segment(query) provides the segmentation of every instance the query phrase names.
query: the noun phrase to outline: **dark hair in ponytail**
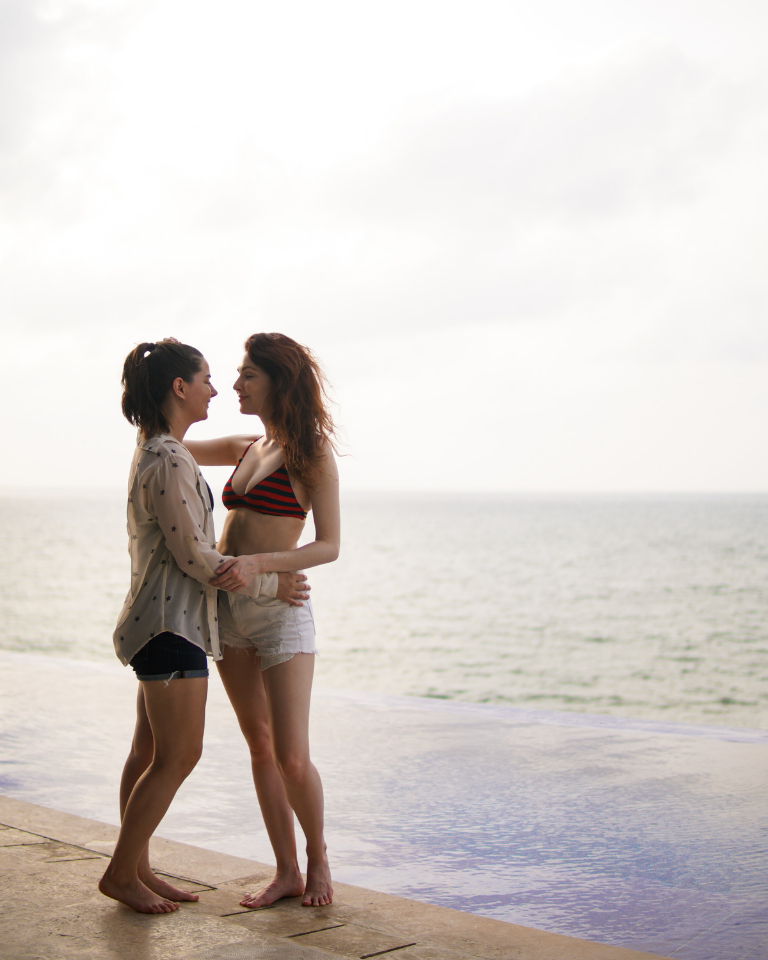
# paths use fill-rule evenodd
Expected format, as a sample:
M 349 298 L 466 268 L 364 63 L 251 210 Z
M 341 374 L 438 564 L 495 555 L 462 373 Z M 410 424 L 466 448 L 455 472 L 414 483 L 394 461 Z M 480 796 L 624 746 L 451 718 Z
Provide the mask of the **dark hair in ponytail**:
M 194 347 L 171 340 L 164 340 L 156 343 L 141 343 L 129 354 L 124 363 L 122 379 L 123 390 L 122 401 L 122 412 L 128 421 L 138 427 L 146 439 L 169 430 L 170 426 L 162 408 L 175 380 L 180 377 L 189 383 L 201 369 L 202 354 Z

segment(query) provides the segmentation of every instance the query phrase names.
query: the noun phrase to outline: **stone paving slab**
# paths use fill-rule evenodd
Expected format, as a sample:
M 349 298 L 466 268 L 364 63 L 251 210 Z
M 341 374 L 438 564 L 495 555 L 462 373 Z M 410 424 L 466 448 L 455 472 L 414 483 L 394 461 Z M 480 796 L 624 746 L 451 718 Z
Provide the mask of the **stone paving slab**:
M 387 960 L 658 960 L 659 954 L 642 953 L 540 931 L 343 884 L 335 885 L 335 902 L 328 907 L 302 908 L 299 898 L 286 899 L 270 907 L 253 911 L 238 906 L 242 894 L 273 874 L 270 866 L 166 840 L 152 841 L 152 863 L 170 878 L 194 884 L 201 896 L 198 904 L 183 904 L 173 915 L 141 915 L 100 895 L 95 887 L 118 832 L 116 827 L 0 796 L 0 866 L 4 879 L 4 895 L 0 904 L 0 955 L 3 960 L 262 960 L 324 960 L 383 957 Z

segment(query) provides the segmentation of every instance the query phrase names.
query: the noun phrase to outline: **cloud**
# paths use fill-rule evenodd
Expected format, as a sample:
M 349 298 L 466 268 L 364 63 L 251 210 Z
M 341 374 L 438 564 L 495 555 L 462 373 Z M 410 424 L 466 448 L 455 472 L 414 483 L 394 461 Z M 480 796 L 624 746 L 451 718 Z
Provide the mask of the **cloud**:
M 589 68 L 571 69 L 528 96 L 454 104 L 414 116 L 401 123 L 366 163 L 356 163 L 338 183 L 332 202 L 346 207 L 351 217 L 414 227 L 425 232 L 470 231 L 475 238 L 546 220 L 561 222 L 603 219 L 624 215 L 640 206 L 687 202 L 705 187 L 706 166 L 726 151 L 743 111 L 738 89 L 673 48 L 647 44 Z
M 764 131 L 752 137 L 747 161 L 744 147 L 765 99 L 764 90 L 730 82 L 719 67 L 692 59 L 667 43 L 632 44 L 591 65 L 567 69 L 524 95 L 463 99 L 442 95 L 410 103 L 376 142 L 349 152 L 335 167 L 291 163 L 271 150 L 249 108 L 255 91 L 230 85 L 227 126 L 206 128 L 217 107 L 212 100 L 191 129 L 175 120 L 161 137 L 163 110 L 146 127 L 143 112 L 126 121 L 119 111 L 131 74 L 110 58 L 127 44 L 126 8 L 119 3 L 101 20 L 83 3 L 52 26 L 24 22 L 19 29 L 36 51 L 24 68 L 33 118 L 15 133 L 15 176 L 7 178 L 14 217 L 7 235 L 5 314 L 25 323 L 142 326 L 164 321 L 252 323 L 256 316 L 275 329 L 314 328 L 336 338 L 465 324 L 573 317 L 573 322 L 612 312 L 618 319 L 664 316 L 677 326 L 689 303 L 716 324 L 712 306 L 738 275 L 746 328 L 765 290 L 761 276 L 742 277 L 739 263 L 760 244 L 755 201 L 740 183 L 763 163 L 768 152 Z M 170 93 L 158 90 L 161 105 L 181 96 L 184 78 L 174 74 Z M 218 139 L 208 166 L 195 156 L 215 134 Z M 733 237 L 726 251 L 716 231 L 726 221 Z M 144 82 L 138 102 L 148 107 L 152 88 Z M 158 132 L 158 140 L 135 143 L 141 132 Z M 158 36 L 150 47 L 161 61 Z
M 5 0 L 0 9 L 0 128 L 0 207 L 4 220 L 17 228 L 25 223 L 69 224 L 91 213 L 97 158 L 119 121 L 110 100 L 113 84 L 111 61 L 126 33 L 147 5 L 147 0 L 98 3 L 93 0 L 64 0 L 46 3 L 39 0 Z
M 306 233 L 317 232 L 292 261 L 263 278 L 263 303 L 283 321 L 313 312 L 321 323 L 398 330 L 572 315 L 577 322 L 595 312 L 613 311 L 618 323 L 643 312 L 649 319 L 666 310 L 668 323 L 677 323 L 686 299 L 741 272 L 739 261 L 763 234 L 754 218 L 754 195 L 743 186 L 745 132 L 759 127 L 764 93 L 731 83 L 713 68 L 691 61 L 670 46 L 646 45 L 588 68 L 571 70 L 527 96 L 426 107 L 399 124 L 367 157 L 358 157 L 321 184 L 304 185 L 288 209 L 303 205 Z M 743 222 L 743 234 L 729 251 L 723 250 L 716 224 Z M 768 152 L 764 131 L 751 144 L 755 172 Z M 764 289 L 760 274 L 753 283 Z
M 56 457 L 92 444 L 87 471 L 104 482 L 112 469 L 91 437 L 98 423 L 108 430 L 114 462 L 127 435 L 117 404 L 120 360 L 137 341 L 172 333 L 205 349 L 223 394 L 213 429 L 242 429 L 224 399 L 244 334 L 258 328 L 282 329 L 316 348 L 338 386 L 359 484 L 477 485 L 475 462 L 456 473 L 455 437 L 472 432 L 488 488 L 624 486 L 757 485 L 765 474 L 743 438 L 760 434 L 768 341 L 765 325 L 766 93 L 764 61 L 737 62 L 739 36 L 730 36 L 728 56 L 707 58 L 704 47 L 670 43 L 663 12 L 638 4 L 626 16 L 648 15 L 654 30 L 616 24 L 593 43 L 591 26 L 572 41 L 560 20 L 557 44 L 546 47 L 549 15 L 527 7 L 546 65 L 532 48 L 511 82 L 507 41 L 494 34 L 494 63 L 484 72 L 485 37 L 476 20 L 473 45 L 457 46 L 457 18 L 447 11 L 441 51 L 429 49 L 431 14 L 398 46 L 409 8 L 386 9 L 387 33 L 368 64 L 365 45 L 343 58 L 353 37 L 321 32 L 329 13 L 316 7 L 295 33 L 279 5 L 227 3 L 220 33 L 212 37 L 209 4 L 125 0 L 9 0 L 2 8 L 0 94 L 1 315 L 15 333 L 8 391 L 18 402 L 10 448 L 21 449 L 31 436 L 54 435 Z M 516 19 L 512 6 L 487 4 L 481 28 Z M 42 472 L 46 447 L 19 458 L 18 481 L 33 462 Z M 394 459 L 382 436 L 396 436 L 402 456 Z M 39 357 L 56 359 L 52 378 L 42 373 Z M 398 75 L 388 88 L 387 69 L 399 51 Z M 450 82 L 457 51 L 467 59 Z M 641 34 L 662 40 L 626 41 Z
M 46 30 L 35 15 L 33 4 L 24 0 L 7 0 L 0 8 L 0 154 L 6 156 L 14 150 L 23 138 L 27 118 L 35 109 L 35 92 L 27 81 L 28 71 L 39 69 L 45 54 L 51 48 L 44 42 Z

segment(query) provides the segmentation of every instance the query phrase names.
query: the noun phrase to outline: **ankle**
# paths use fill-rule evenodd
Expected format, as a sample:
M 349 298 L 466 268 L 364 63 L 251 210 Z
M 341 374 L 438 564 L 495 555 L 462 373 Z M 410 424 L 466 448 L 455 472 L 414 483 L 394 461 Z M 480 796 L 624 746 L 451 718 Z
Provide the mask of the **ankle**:
M 313 853 L 307 852 L 307 861 L 308 867 L 317 864 L 323 865 L 328 863 L 328 858 L 326 849 L 324 848 L 321 850 Z
M 122 883 L 129 882 L 138 878 L 138 869 L 128 868 L 110 861 L 103 875 L 116 883 Z

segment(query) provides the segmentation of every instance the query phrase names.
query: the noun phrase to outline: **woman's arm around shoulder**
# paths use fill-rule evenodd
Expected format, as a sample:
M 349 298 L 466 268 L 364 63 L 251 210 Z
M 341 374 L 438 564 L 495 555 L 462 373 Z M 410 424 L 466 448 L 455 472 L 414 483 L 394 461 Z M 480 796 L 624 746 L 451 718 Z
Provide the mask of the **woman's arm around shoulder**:
M 236 465 L 249 445 L 261 435 L 234 435 L 207 440 L 185 440 L 184 445 L 199 465 L 205 466 Z

